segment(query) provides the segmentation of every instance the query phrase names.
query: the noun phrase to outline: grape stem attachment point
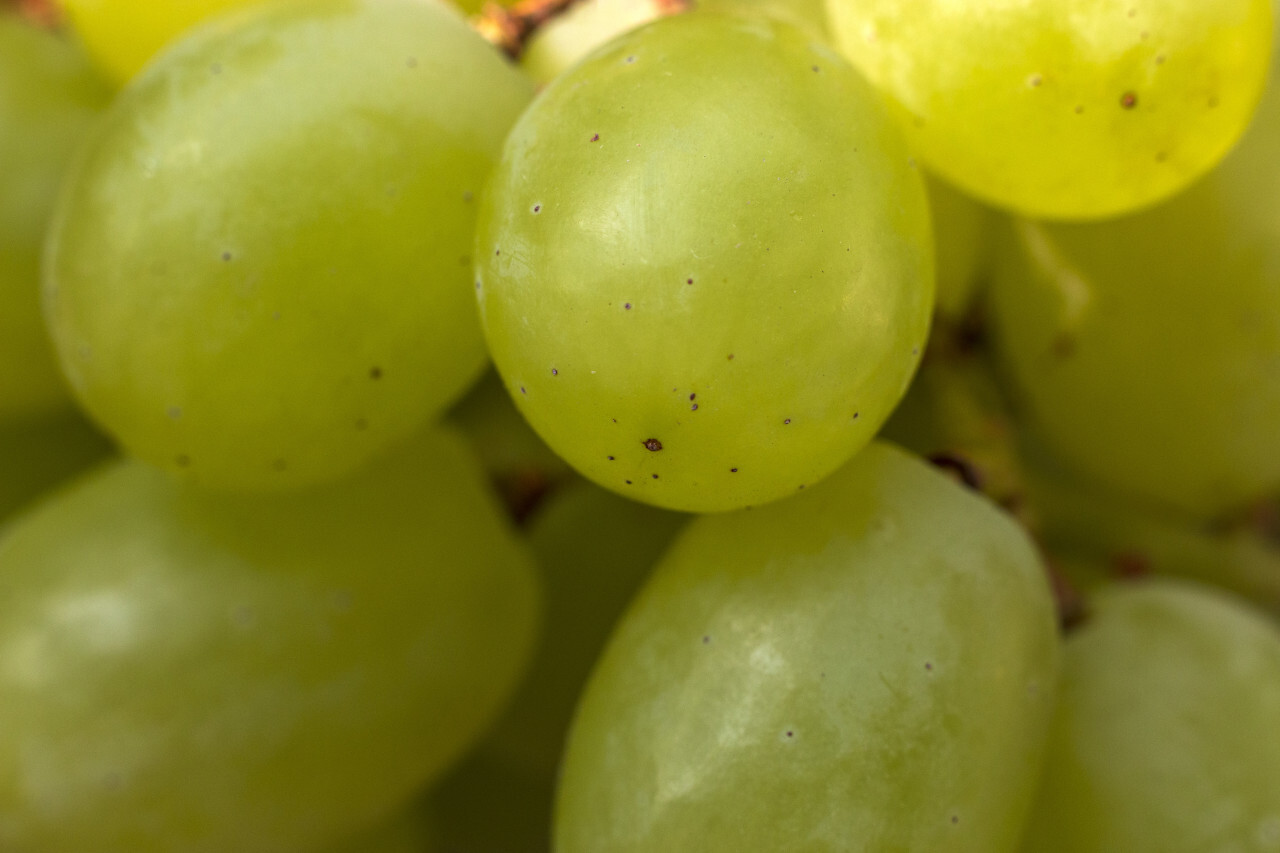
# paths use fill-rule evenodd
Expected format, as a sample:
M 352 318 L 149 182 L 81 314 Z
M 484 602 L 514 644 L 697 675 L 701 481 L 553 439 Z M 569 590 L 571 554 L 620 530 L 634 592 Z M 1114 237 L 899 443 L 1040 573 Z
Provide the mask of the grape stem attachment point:
M 531 37 L 543 26 L 579 4 L 595 2 L 595 0 L 523 0 L 507 8 L 495 2 L 486 3 L 481 13 L 472 18 L 472 26 L 488 41 L 503 51 L 512 59 L 519 59 Z M 692 0 L 634 0 L 654 7 L 656 18 L 686 12 L 693 5 Z

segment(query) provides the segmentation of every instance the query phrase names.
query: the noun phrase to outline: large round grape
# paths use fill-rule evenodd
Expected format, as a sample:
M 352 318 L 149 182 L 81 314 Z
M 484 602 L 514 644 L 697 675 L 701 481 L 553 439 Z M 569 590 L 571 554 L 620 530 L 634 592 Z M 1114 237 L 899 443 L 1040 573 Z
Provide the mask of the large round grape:
M 1272 851 L 1280 848 L 1280 741 L 1275 728 L 1280 715 L 1280 633 L 1275 624 L 1237 600 L 1193 584 L 1153 581 L 1129 588 L 1115 588 L 1095 597 L 1091 618 L 1066 641 L 1061 697 L 1052 732 L 1045 773 L 1023 849 L 1028 853 L 1199 853 L 1203 851 Z
M 212 485 L 257 489 L 318 481 L 346 473 L 439 413 L 478 374 L 486 359 L 471 288 L 471 247 L 477 196 L 509 127 L 530 96 L 530 85 L 451 10 L 431 0 L 301 0 L 251 9 L 203 28 L 173 48 L 123 93 L 72 178 L 50 236 L 46 285 L 47 307 L 62 363 L 85 406 L 136 456 Z
M 1030 216 L 1071 219 L 1097 218 L 1128 212 L 1171 195 L 1211 168 L 1240 136 L 1252 114 L 1265 78 L 1271 50 L 1271 0 L 1041 0 L 914 0 L 827 0 L 833 31 L 845 54 L 889 97 L 913 147 L 934 171 L 971 194 Z
M 671 508 L 705 511 L 733 509 L 782 497 L 822 478 L 867 443 L 906 388 L 925 339 L 933 295 L 932 246 L 922 181 L 878 99 L 852 69 L 828 49 L 784 24 L 694 12 L 661 20 L 615 40 L 553 82 L 515 126 L 485 197 L 477 239 L 477 286 L 485 332 L 495 361 L 517 405 L 548 444 L 587 477 L 631 497 Z
M 1013 226 L 998 253 L 991 300 L 1002 365 L 1013 380 L 1037 438 L 1075 469 L 1111 486 L 1200 515 L 1218 514 L 1280 489 L 1280 84 L 1275 76 L 1254 124 L 1237 149 L 1214 172 L 1181 196 L 1144 213 L 1100 224 L 1061 225 L 1021 222 Z
M 698 518 L 681 534 L 618 626 L 579 704 L 562 770 L 555 829 L 557 853 L 705 851 L 939 851 L 1001 853 L 1015 849 L 1032 799 L 1053 709 L 1059 650 L 1053 606 L 1043 569 L 1027 536 L 996 508 L 937 471 L 889 445 L 873 444 L 832 477 L 798 497 L 749 511 Z
M 40 255 L 60 183 L 76 148 L 83 143 L 106 106 L 110 91 L 88 65 L 80 50 L 70 40 L 26 23 L 0 6 L 0 420 L 43 414 L 70 406 L 70 396 L 55 360 L 40 308 Z
M 137 462 L 117 462 L 26 515 L 0 538 L 0 843 L 4 851 L 123 853 L 275 853 L 312 851 L 390 813 L 476 741 L 514 687 L 533 644 L 539 595 L 532 565 L 506 525 L 459 437 L 436 430 L 372 470 L 339 484 L 282 496 L 243 496 L 204 492 Z

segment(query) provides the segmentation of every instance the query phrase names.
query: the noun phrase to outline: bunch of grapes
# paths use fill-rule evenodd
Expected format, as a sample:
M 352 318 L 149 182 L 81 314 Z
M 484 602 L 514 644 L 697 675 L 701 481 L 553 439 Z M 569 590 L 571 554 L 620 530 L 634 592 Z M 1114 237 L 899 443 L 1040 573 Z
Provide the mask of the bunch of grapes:
M 1273 0 L 537 0 L 461 10 L 442 0 L 6 0 L 0 7 L 0 851 L 10 853 L 667 853 L 807 851 L 1029 853 L 1263 853 L 1280 850 L 1280 87 L 1272 68 Z

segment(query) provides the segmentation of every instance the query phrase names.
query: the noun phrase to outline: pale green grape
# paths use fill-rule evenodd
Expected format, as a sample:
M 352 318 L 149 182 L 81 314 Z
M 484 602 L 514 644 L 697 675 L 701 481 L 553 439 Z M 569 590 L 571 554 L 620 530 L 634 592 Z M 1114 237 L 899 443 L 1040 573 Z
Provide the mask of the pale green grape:
M 120 83 L 128 82 L 163 47 L 200 21 L 230 9 L 250 5 L 263 0 L 59 0 L 77 34 L 102 68 Z
M 40 308 L 40 252 L 58 188 L 75 147 L 82 143 L 107 103 L 110 94 L 72 42 L 30 25 L 0 8 L 0 421 L 46 413 L 68 406 L 70 396 L 55 362 Z
M 724 510 L 776 499 L 817 481 L 866 444 L 905 390 L 923 345 L 933 298 L 932 251 L 923 185 L 874 94 L 838 56 L 783 24 L 694 12 L 660 20 L 611 42 L 553 82 L 513 129 L 482 206 L 476 247 L 481 320 L 496 364 L 522 413 L 553 450 L 594 481 L 641 501 L 687 510 Z
M 825 4 L 824 0 L 693 0 L 693 6 L 700 10 L 751 15 L 762 15 L 788 23 L 806 32 L 810 37 L 829 42 L 830 38 Z
M 991 303 L 1004 368 L 1014 381 L 1036 437 L 1074 469 L 1112 487 L 1200 515 L 1219 514 L 1280 488 L 1280 201 L 1280 88 L 1273 80 L 1257 120 L 1236 151 L 1208 177 L 1174 200 L 1141 214 L 1094 226 L 1015 223 L 998 251 Z
M 546 631 L 520 691 L 482 749 L 524 765 L 551 778 L 559 762 L 573 710 L 592 667 L 619 616 L 688 516 L 647 506 L 617 496 L 586 482 L 578 481 L 540 506 L 527 528 L 531 547 L 541 570 L 546 597 Z
M 27 505 L 40 495 L 88 467 L 109 457 L 113 449 L 105 437 L 77 414 L 69 412 L 45 417 L 0 423 L 0 526 L 4 525 L 12 514 Z
M 759 509 L 697 519 L 678 539 L 620 624 L 591 678 L 571 731 L 557 801 L 556 848 L 559 853 L 623 851 L 975 851 L 997 853 L 1015 848 L 1034 789 L 1053 706 L 1058 652 L 1053 607 L 1041 565 L 1025 534 L 992 506 L 918 460 L 884 444 L 873 444 L 832 478 L 794 498 Z
M 662 0 L 580 0 L 536 30 L 526 45 L 521 57 L 521 67 L 539 83 L 546 84 L 599 46 L 614 38 L 656 18 L 663 14 Z
M 509 696 L 531 649 L 537 612 L 537 579 L 457 436 L 436 430 L 368 472 L 341 484 L 284 496 L 229 496 L 201 492 L 139 462 L 117 463 L 26 515 L 0 542 L 0 850 L 49 853 L 228 853 L 308 851 L 341 838 L 396 808 L 475 742 Z
M 68 186 L 51 236 L 45 295 L 59 354 L 83 403 L 133 455 L 214 486 L 266 488 L 320 481 L 347 473 L 435 416 L 478 375 L 486 359 L 469 276 L 475 201 L 510 124 L 530 96 L 528 83 L 450 9 L 428 0 L 311 0 L 261 7 L 208 26 L 173 48 L 121 96 Z
M 993 211 L 939 179 L 930 178 L 927 183 L 936 247 L 936 268 L 937 272 L 936 309 L 939 316 L 954 323 L 963 321 L 972 308 L 981 286 L 989 274 L 993 232 L 996 216 Z
M 1096 218 L 1124 213 L 1171 195 L 1211 168 L 1240 136 L 1253 112 L 1266 75 L 1271 45 L 1271 0 L 1145 0 L 1057 0 L 1048 3 L 1019 0 L 827 0 L 832 30 L 846 55 L 890 99 L 912 146 L 935 172 L 973 195 L 1031 216 L 1069 219 Z
M 1208 851 L 1251 853 L 1280 849 L 1280 741 L 1275 732 L 1280 715 L 1280 631 L 1260 615 L 1232 599 L 1192 585 L 1150 581 L 1095 596 L 1090 619 L 1067 638 L 1062 688 L 1042 784 L 1024 842 L 1027 853 L 1188 853 Z

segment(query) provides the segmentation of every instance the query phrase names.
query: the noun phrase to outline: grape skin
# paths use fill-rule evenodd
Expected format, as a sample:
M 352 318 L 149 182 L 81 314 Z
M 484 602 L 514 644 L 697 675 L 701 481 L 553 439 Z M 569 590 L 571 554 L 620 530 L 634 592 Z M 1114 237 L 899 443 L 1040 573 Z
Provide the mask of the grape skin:
M 482 323 L 496 365 L 518 407 L 547 444 L 586 477 L 629 497 L 674 509 L 714 512 L 774 500 L 816 482 L 864 445 L 905 390 L 924 344 L 933 297 L 931 236 L 922 182 L 874 95 L 831 51 L 782 24 L 691 12 L 655 22 L 610 43 L 552 83 L 514 128 L 483 203 L 475 251 Z
M 433 419 L 477 377 L 486 360 L 468 272 L 477 195 L 510 125 L 531 96 L 531 86 L 450 9 L 416 0 L 311 0 L 251 9 L 178 43 L 122 94 L 73 175 L 49 236 L 46 306 L 61 360 L 82 403 L 133 455 L 207 485 L 248 490 L 293 487 L 343 476 Z
M 557 804 L 556 851 L 614 851 L 939 850 L 993 853 L 1015 849 L 1030 804 L 1052 708 L 1059 650 L 1051 598 L 1039 560 L 1024 533 L 993 507 L 903 451 L 877 442 L 824 482 L 802 495 L 755 510 L 701 517 L 686 527 L 615 631 L 580 703 L 566 752 Z

